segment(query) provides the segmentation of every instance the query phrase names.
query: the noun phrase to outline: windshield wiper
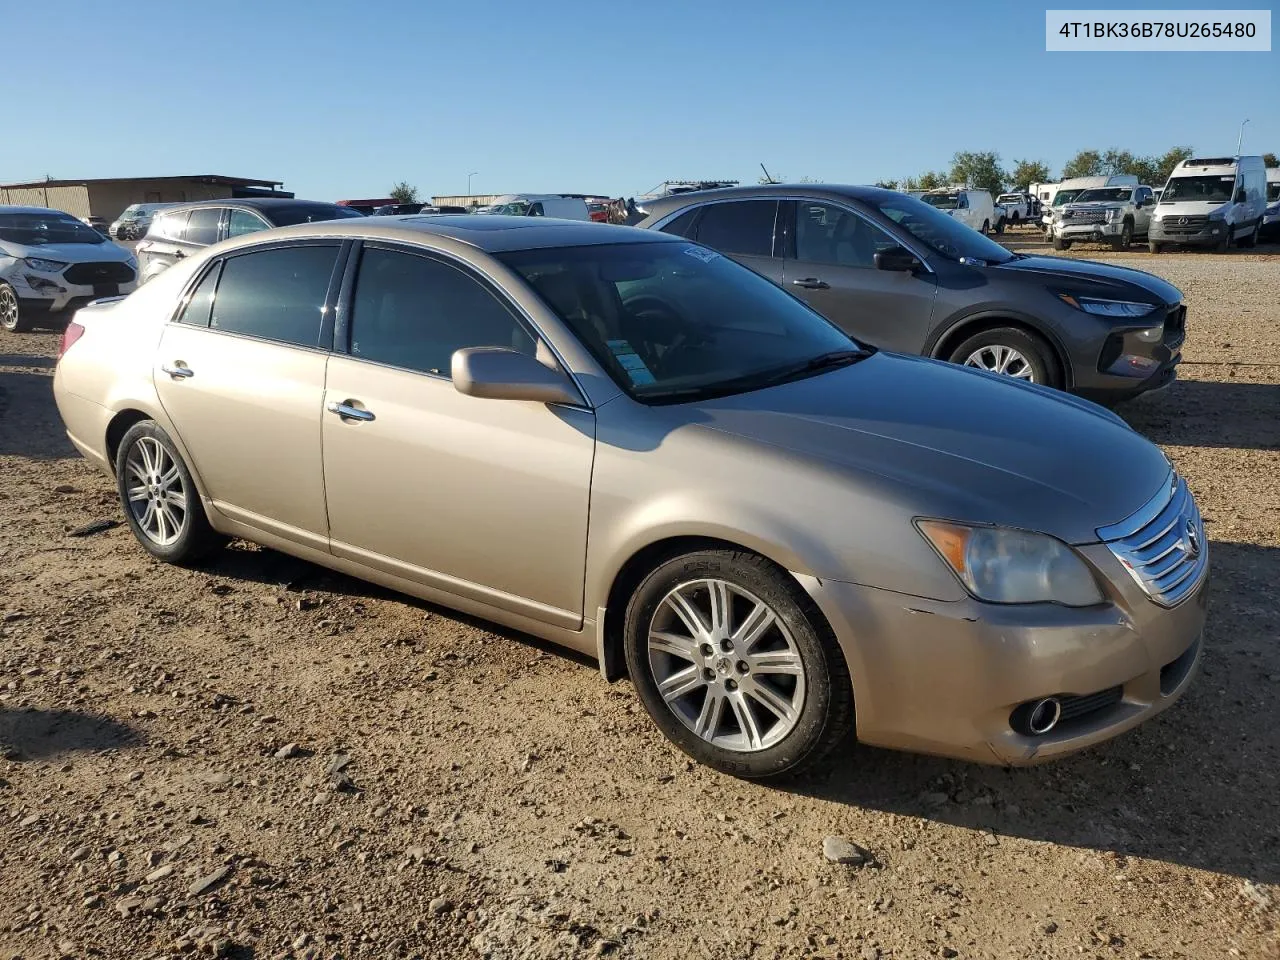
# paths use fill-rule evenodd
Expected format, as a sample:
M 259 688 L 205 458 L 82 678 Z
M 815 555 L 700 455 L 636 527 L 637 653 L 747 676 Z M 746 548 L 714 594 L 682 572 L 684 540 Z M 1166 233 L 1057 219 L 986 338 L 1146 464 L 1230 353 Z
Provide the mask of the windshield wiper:
M 865 347 L 863 348 L 832 351 L 809 359 L 793 366 L 762 375 L 759 381 L 761 385 L 773 385 L 822 371 L 853 364 L 870 356 L 875 352 L 875 348 Z
M 876 352 L 876 348 L 867 346 L 861 348 L 832 351 L 780 369 L 749 374 L 710 384 L 695 387 L 677 388 L 644 394 L 642 399 L 659 402 L 677 402 L 695 399 L 707 399 L 776 385 L 823 371 L 853 364 L 870 356 Z

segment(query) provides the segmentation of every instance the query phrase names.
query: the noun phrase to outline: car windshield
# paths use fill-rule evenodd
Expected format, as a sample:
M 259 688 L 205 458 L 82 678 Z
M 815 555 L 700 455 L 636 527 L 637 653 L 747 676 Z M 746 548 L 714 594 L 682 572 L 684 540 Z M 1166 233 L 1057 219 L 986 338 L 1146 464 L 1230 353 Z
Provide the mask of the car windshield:
M 868 201 L 881 213 L 933 250 L 951 259 L 1002 263 L 1013 259 L 1013 255 L 1004 247 L 928 204 L 907 196 L 886 194 L 883 199 Z
M 1267 184 L 1267 199 L 1269 203 L 1280 200 L 1280 182 L 1271 182 Z
M 630 396 L 645 403 L 671 403 L 744 392 L 807 376 L 853 362 L 872 352 L 776 285 L 712 250 L 686 242 L 650 242 L 537 249 L 497 254 L 498 258 L 519 273 Z
M 1073 201 L 1079 203 L 1109 201 L 1126 201 L 1130 199 L 1132 191 L 1131 187 L 1116 187 L 1112 188 L 1099 188 L 1082 190 Z
M 1234 175 L 1203 175 L 1173 178 L 1167 183 L 1161 198 L 1161 202 L 1184 201 L 1199 201 L 1217 203 L 1223 203 L 1231 200 L 1235 181 Z
M 526 215 L 531 204 L 526 201 L 513 201 L 506 203 L 496 203 L 480 208 L 475 212 L 490 215 L 501 215 L 522 216 Z
M 1054 207 L 1061 206 L 1074 201 L 1083 190 L 1079 189 L 1070 189 L 1068 190 L 1061 190 L 1056 193 L 1051 204 Z
M 283 226 L 348 218 L 359 218 L 364 215 L 352 208 L 325 203 L 309 203 L 277 206 L 263 212 L 275 226 Z
M 1006 194 L 999 197 L 998 202 L 1002 203 L 1020 203 L 1023 199 L 1021 195 L 1015 194 Z
M 106 240 L 99 232 L 75 218 L 64 214 L 18 213 L 0 213 L 0 240 L 28 246 L 37 246 L 49 244 L 102 244 Z
M 926 203 L 936 208 L 949 210 L 958 208 L 959 198 L 959 194 L 955 193 L 926 193 L 920 198 Z

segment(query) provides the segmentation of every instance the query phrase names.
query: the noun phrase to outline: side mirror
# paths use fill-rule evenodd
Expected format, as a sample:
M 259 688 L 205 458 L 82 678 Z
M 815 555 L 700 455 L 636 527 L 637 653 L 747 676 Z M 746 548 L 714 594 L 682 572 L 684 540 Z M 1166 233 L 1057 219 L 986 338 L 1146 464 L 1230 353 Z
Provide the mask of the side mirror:
M 913 272 L 922 266 L 922 261 L 904 247 L 897 246 L 874 254 L 874 264 L 877 269 L 889 271 L 906 272 Z
M 1234 203 L 1243 203 L 1247 201 L 1247 196 L 1245 188 L 1241 188 L 1236 191 L 1234 198 Z
M 453 384 L 458 392 L 480 398 L 535 401 L 545 403 L 581 404 L 583 400 L 577 390 L 564 374 L 548 367 L 534 357 L 503 347 L 473 347 L 456 350 L 451 357 L 451 372 Z

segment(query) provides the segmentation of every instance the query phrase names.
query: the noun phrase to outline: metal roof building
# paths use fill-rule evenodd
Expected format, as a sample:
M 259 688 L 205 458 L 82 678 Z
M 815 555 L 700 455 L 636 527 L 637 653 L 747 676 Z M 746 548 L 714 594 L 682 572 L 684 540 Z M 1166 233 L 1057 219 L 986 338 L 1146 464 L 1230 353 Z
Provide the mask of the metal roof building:
M 50 179 L 16 183 L 0 184 L 0 204 L 10 204 L 47 207 L 64 211 L 78 217 L 97 216 L 109 221 L 116 219 L 125 208 L 134 203 L 152 203 L 268 196 L 292 198 L 293 193 L 280 190 L 284 182 L 216 175 L 189 175 L 181 176 L 86 179 Z

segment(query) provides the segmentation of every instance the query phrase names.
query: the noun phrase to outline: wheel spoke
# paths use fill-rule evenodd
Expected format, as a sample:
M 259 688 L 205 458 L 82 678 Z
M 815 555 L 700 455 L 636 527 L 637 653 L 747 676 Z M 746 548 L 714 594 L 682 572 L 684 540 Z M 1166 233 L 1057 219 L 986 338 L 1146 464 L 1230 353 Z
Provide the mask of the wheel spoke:
M 725 701 L 724 695 L 714 689 L 708 688 L 701 710 L 693 726 L 694 732 L 705 740 L 713 740 L 720 725 Z
M 163 488 L 169 488 L 181 484 L 181 476 L 176 465 L 171 462 L 170 465 L 159 478 L 159 485 Z
M 700 614 L 684 594 L 681 589 L 677 589 L 668 596 L 666 602 L 669 607 L 680 619 L 684 624 L 690 635 L 696 638 L 706 637 L 709 631 Z
M 764 652 L 745 656 L 751 672 L 756 675 L 760 673 L 799 676 L 803 676 L 803 665 L 799 655 L 790 650 Z
M 130 503 L 139 502 L 147 499 L 149 494 L 145 486 L 131 486 L 128 490 L 128 500 Z
M 650 650 L 666 653 L 687 660 L 696 662 L 698 658 L 696 640 L 668 632 L 655 630 L 649 634 L 649 644 Z
M 143 467 L 148 478 L 153 478 L 156 473 L 156 467 L 150 443 L 148 439 L 141 439 L 137 444 L 137 448 L 143 460 Z
M 757 603 L 741 624 L 736 632 L 732 637 L 736 648 L 741 652 L 748 652 L 774 624 L 776 619 L 774 615 L 764 603 Z
M 796 715 L 795 710 L 791 703 L 783 696 L 766 684 L 751 679 L 743 682 L 740 687 L 743 694 L 761 704 L 785 722 L 789 724 L 794 721 Z
M 694 665 L 670 675 L 660 682 L 658 689 L 664 700 L 670 703 L 690 693 L 704 685 L 700 667 Z
M 718 637 L 726 637 L 731 635 L 732 596 L 728 584 L 722 580 L 712 580 L 707 584 L 710 601 L 710 633 Z
M 149 500 L 143 515 L 138 521 L 140 526 L 149 533 L 153 533 L 153 527 L 156 522 L 156 507 L 154 501 Z
M 740 691 L 728 695 L 729 702 L 740 727 L 747 749 L 752 750 L 760 749 L 762 743 L 761 734 L 758 723 L 749 705 Z

